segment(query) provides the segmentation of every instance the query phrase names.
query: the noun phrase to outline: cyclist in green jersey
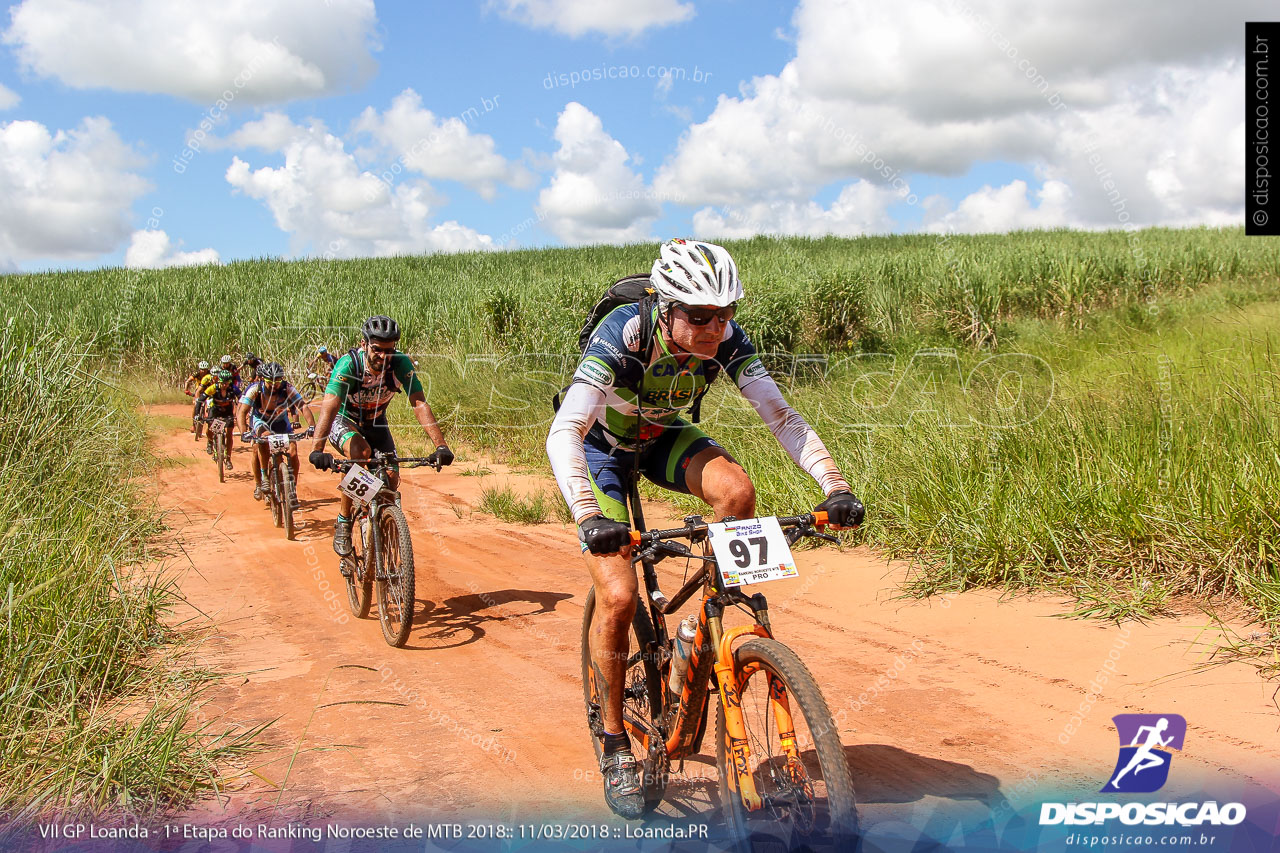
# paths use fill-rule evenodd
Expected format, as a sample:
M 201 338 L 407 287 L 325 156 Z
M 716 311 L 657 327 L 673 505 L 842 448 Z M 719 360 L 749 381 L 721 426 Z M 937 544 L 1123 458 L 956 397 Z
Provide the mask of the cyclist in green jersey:
M 363 345 L 338 359 L 331 374 L 321 406 L 310 461 L 319 470 L 332 468 L 335 458 L 324 450 L 326 437 L 335 449 L 352 459 L 368 460 L 375 451 L 394 453 L 395 445 L 386 416 L 387 407 L 397 392 L 403 390 L 418 421 L 437 448 L 434 454 L 443 465 L 450 465 L 454 458 L 426 399 L 412 360 L 395 347 L 401 335 L 397 322 L 385 315 L 367 318 L 362 328 Z M 341 557 L 351 553 L 352 500 L 343 493 L 334 531 L 333 548 Z M 391 489 L 398 488 L 398 472 L 393 466 L 389 472 Z

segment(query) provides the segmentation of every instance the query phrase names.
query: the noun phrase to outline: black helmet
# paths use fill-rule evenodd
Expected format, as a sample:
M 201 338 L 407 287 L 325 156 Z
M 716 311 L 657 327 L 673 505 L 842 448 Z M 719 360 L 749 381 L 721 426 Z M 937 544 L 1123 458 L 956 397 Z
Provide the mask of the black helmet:
M 365 340 L 376 339 L 390 341 L 399 341 L 401 333 L 396 321 L 386 316 L 379 315 L 370 317 L 364 322 L 362 333 Z
M 247 352 L 245 355 L 245 364 L 256 364 L 261 363 L 260 359 L 252 352 Z
M 280 381 L 284 379 L 285 372 L 283 366 L 278 363 L 273 362 L 263 365 L 258 372 L 258 376 L 265 381 Z

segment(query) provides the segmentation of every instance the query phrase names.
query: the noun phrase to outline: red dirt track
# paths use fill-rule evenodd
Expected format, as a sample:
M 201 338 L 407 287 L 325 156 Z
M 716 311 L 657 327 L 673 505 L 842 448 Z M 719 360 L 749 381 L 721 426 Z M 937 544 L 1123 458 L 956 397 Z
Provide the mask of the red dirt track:
M 251 494 L 248 451 L 236 442 L 234 471 L 219 485 L 215 467 L 186 430 L 170 428 L 157 441 L 159 504 L 167 510 L 172 557 L 167 563 L 187 601 L 173 620 L 204 635 L 195 656 L 198 663 L 226 674 L 202 711 L 219 727 L 274 722 L 263 735 L 272 748 L 232 770 L 224 796 L 207 801 L 194 814 L 212 820 L 279 807 L 282 816 L 331 815 L 364 821 L 416 817 L 424 812 L 528 822 L 549 814 L 608 820 L 582 710 L 578 637 L 588 579 L 573 530 L 558 523 L 522 527 L 473 511 L 482 485 L 509 483 L 521 490 L 552 490 L 552 478 L 512 474 L 496 463 L 487 477 L 461 476 L 473 463 L 407 472 L 401 489 L 416 556 L 417 614 L 407 649 L 386 646 L 375 618 L 357 621 L 350 613 L 330 538 L 337 507 L 337 475 L 314 471 L 303 459 L 297 541 L 288 541 Z M 824 548 L 797 554 L 801 578 L 767 585 L 775 633 L 809 665 L 838 719 L 865 821 L 906 820 L 918 826 L 931 809 L 973 819 L 1008 797 L 1017 807 L 1024 784 L 1093 798 L 1116 762 L 1115 713 L 1181 713 L 1189 723 L 1186 745 L 1161 796 L 1177 799 L 1210 784 L 1220 802 L 1235 788 L 1280 786 L 1280 716 L 1268 685 L 1243 663 L 1193 671 L 1208 652 L 1193 644 L 1208 617 L 1187 617 L 1127 625 L 1057 618 L 1070 608 L 1059 599 L 975 592 L 924 601 L 895 599 L 905 565 L 886 563 L 865 549 Z M 663 814 L 716 821 L 714 738 L 708 735 L 702 753 L 670 787 Z M 1101 672 L 1109 679 L 1069 735 L 1066 730 Z M 150 414 L 189 417 L 189 406 L 151 406 Z M 666 574 L 669 593 L 680 581 Z

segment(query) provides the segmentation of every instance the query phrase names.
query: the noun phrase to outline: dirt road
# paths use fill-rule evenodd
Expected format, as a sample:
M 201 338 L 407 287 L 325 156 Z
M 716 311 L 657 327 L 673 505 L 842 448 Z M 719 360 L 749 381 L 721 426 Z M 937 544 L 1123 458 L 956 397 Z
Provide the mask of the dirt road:
M 210 717 L 247 726 L 274 719 L 267 736 L 274 749 L 253 759 L 222 797 L 196 809 L 205 818 L 265 809 L 386 820 L 430 812 L 528 821 L 547 813 L 606 819 L 582 710 L 578 639 L 587 581 L 572 529 L 556 523 L 520 527 L 473 511 L 483 484 L 509 483 L 518 489 L 551 489 L 550 478 L 513 475 L 494 464 L 488 477 L 462 475 L 476 463 L 408 472 L 402 491 L 417 558 L 418 615 L 407 649 L 386 646 L 376 621 L 351 618 L 329 538 L 337 504 L 336 476 L 302 466 L 298 540 L 290 543 L 251 494 L 248 452 L 236 444 L 234 473 L 219 485 L 214 465 L 187 432 L 172 427 L 160 440 L 159 496 L 181 553 L 170 563 L 190 604 L 176 618 L 207 633 L 198 660 L 229 674 L 204 710 Z M 1007 798 L 1019 806 L 1026 787 L 1093 797 L 1116 762 L 1117 741 L 1111 715 L 1130 711 L 1183 714 L 1190 729 L 1163 796 L 1189 795 L 1209 784 L 1220 800 L 1232 790 L 1276 786 L 1280 752 L 1274 689 L 1240 663 L 1194 673 L 1205 652 L 1192 644 L 1207 619 L 1191 617 L 1122 625 L 1058 618 L 1068 609 L 1062 601 L 977 592 L 919 602 L 894 598 L 905 568 L 860 550 L 826 548 L 800 554 L 801 578 L 768 586 L 776 634 L 808 662 L 837 717 L 866 823 L 906 820 L 919 825 L 929 813 L 979 816 Z M 672 784 L 665 814 L 715 817 L 714 761 L 706 756 Z M 189 408 L 154 406 L 150 412 L 182 418 Z

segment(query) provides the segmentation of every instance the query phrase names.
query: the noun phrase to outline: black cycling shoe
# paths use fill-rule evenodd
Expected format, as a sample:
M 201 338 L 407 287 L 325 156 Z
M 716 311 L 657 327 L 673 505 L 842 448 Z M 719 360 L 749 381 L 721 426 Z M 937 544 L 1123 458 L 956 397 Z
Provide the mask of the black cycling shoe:
M 333 546 L 334 551 L 341 557 L 349 556 L 352 552 L 351 529 L 351 522 L 348 520 L 337 520 L 334 525 Z
M 631 751 L 627 748 L 611 755 L 601 755 L 600 766 L 604 781 L 604 791 L 606 803 L 615 814 L 627 819 L 638 819 L 643 816 L 645 803 L 640 777 L 640 768 Z

